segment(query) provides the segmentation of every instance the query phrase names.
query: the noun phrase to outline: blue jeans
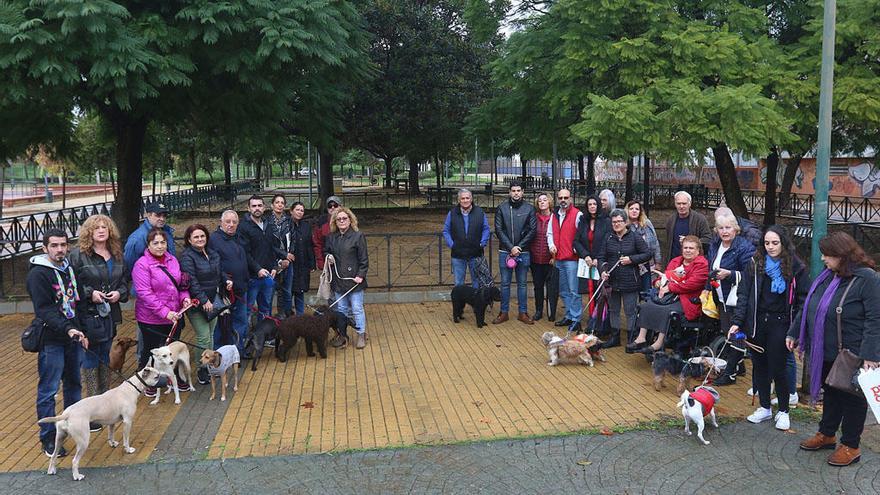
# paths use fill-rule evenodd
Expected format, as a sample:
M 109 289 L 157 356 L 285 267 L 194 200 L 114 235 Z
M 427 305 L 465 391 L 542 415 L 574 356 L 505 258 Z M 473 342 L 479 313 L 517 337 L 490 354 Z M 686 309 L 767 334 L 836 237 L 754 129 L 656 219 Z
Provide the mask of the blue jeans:
M 462 258 L 451 258 L 455 286 L 465 285 L 466 274 L 469 270 L 473 288 L 479 288 L 476 272 L 476 267 L 477 259 L 475 258 L 466 259 Z
M 68 345 L 51 344 L 45 345 L 38 355 L 38 370 L 39 380 L 37 389 L 36 410 L 38 419 L 55 416 L 55 397 L 59 388 L 59 382 L 63 382 L 63 396 L 65 409 L 81 399 L 82 389 L 80 373 L 80 366 L 82 358 L 82 347 L 78 344 L 72 343 Z M 54 442 L 56 430 L 54 423 L 39 425 L 41 443 L 50 440 Z
M 260 320 L 271 315 L 273 293 L 274 287 L 274 279 L 268 277 L 250 279 L 247 294 L 247 302 L 248 312 L 253 311 L 254 306 L 256 305 L 260 314 Z
M 293 292 L 293 299 L 294 305 L 296 312 L 296 314 L 300 315 L 304 314 L 305 305 L 304 301 L 304 297 L 305 291 Z
M 230 308 L 232 319 L 232 326 L 239 337 L 238 346 L 240 354 L 243 354 L 243 345 L 247 337 L 248 329 L 248 308 L 246 302 L 247 294 L 241 298 L 237 298 Z M 214 345 L 215 349 L 221 346 L 221 330 L 218 322 L 215 326 L 214 333 Z
M 556 261 L 556 266 L 559 271 L 559 293 L 565 305 L 566 309 L 565 318 L 573 322 L 580 322 L 582 317 L 582 302 L 580 294 L 578 294 L 578 281 L 577 277 L 578 261 Z
M 113 340 L 109 340 L 104 342 L 98 343 L 89 342 L 89 352 L 83 351 L 82 358 L 81 367 L 87 369 L 96 369 L 100 363 L 106 366 L 109 364 L 109 353 Z
M 342 293 L 335 292 L 334 299 L 338 300 L 337 306 L 337 311 L 346 315 L 353 320 L 357 328 L 356 331 L 359 335 L 365 333 L 366 329 L 366 321 L 363 303 L 365 290 L 357 290 L 350 293 L 342 298 Z
M 519 255 L 517 264 L 515 269 L 508 268 L 506 264 L 508 253 L 504 251 L 499 251 L 499 268 L 501 275 L 501 296 L 500 313 L 508 313 L 510 304 L 510 288 L 514 270 L 516 274 L 517 288 L 518 308 L 520 313 L 527 313 L 528 309 L 527 298 L 527 278 L 530 262 L 530 252 L 523 252 Z
M 289 265 L 276 279 L 277 307 L 279 313 L 286 315 L 291 313 L 293 305 L 292 292 L 294 269 L 293 265 Z

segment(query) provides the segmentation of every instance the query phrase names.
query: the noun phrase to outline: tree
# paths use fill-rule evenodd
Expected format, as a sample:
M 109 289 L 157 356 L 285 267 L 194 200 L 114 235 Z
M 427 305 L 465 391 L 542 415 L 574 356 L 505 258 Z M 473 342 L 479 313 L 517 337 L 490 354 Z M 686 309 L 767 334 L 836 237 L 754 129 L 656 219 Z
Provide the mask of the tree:
M 68 112 L 74 104 L 100 112 L 114 130 L 119 191 L 113 213 L 122 230 L 130 233 L 137 225 L 143 173 L 143 147 L 149 122 L 172 122 L 185 115 L 206 111 L 228 123 L 235 118 L 240 125 L 279 125 L 290 112 L 290 100 L 311 98 L 309 94 L 296 93 L 295 75 L 330 66 L 344 73 L 347 60 L 358 56 L 358 48 L 350 43 L 359 27 L 357 12 L 348 0 L 263 0 L 183 3 L 86 0 L 81 2 L 9 0 L 0 7 L 0 81 L 17 104 L 25 94 L 46 93 L 65 95 Z M 222 102 L 211 101 L 210 94 L 228 97 Z M 197 106 L 202 100 L 210 102 L 208 108 Z

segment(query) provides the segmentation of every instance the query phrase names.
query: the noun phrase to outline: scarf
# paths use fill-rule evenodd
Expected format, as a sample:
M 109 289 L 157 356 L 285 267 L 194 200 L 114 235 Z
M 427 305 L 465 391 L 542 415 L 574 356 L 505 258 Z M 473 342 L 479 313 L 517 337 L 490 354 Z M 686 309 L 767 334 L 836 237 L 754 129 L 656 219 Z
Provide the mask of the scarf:
M 769 255 L 765 255 L 765 273 L 772 279 L 771 288 L 771 292 L 775 294 L 781 294 L 785 291 L 786 285 L 785 281 L 782 275 L 781 266 L 781 261 L 773 258 Z
M 841 282 L 841 278 L 835 275 L 833 279 L 822 295 L 814 320 L 810 357 L 810 400 L 814 405 L 822 382 L 821 377 L 824 356 L 824 341 L 825 319 L 833 297 Z M 834 273 L 826 268 L 816 279 L 810 287 L 803 306 L 799 337 L 800 346 L 799 353 L 803 360 L 804 348 L 803 344 L 806 339 L 807 315 L 810 302 L 817 288 Z

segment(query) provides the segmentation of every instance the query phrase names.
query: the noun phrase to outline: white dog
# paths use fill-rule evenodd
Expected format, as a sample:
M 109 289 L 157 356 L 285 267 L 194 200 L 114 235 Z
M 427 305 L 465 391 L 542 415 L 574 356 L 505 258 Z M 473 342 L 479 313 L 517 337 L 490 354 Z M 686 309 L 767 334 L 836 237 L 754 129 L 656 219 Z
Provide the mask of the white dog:
M 182 372 L 180 376 L 185 377 L 189 386 L 188 390 L 195 390 L 192 384 L 192 377 L 189 353 L 187 345 L 179 341 L 175 341 L 166 346 L 161 347 L 151 350 L 152 355 L 148 364 L 156 369 L 162 374 L 168 376 L 170 384 L 165 393 L 168 394 L 173 390 L 175 397 L 175 404 L 180 404 L 180 398 L 177 378 L 174 370 L 179 368 Z M 157 392 L 156 396 L 149 404 L 154 405 L 159 402 L 161 394 Z
M 64 410 L 61 415 L 40 419 L 38 423 L 55 423 L 56 427 L 55 449 L 52 455 L 47 473 L 51 475 L 55 475 L 58 455 L 64 439 L 68 434 L 74 439 L 77 449 L 72 461 L 73 480 L 79 481 L 85 477 L 78 472 L 79 462 L 88 447 L 90 439 L 89 423 L 93 422 L 108 426 L 109 445 L 114 448 L 120 443 L 115 440 L 115 426 L 121 420 L 123 424 L 123 444 L 125 453 L 134 453 L 135 449 L 130 446 L 129 440 L 132 423 L 137 407 L 137 400 L 148 386 L 155 386 L 161 375 L 155 368 L 146 367 L 135 375 L 126 380 L 122 384 L 99 395 L 85 398 Z
M 697 436 L 704 445 L 711 443 L 703 438 L 703 433 L 705 425 L 704 418 L 708 415 L 714 427 L 718 428 L 714 407 L 715 403 L 720 400 L 720 395 L 714 388 L 705 386 L 698 386 L 693 393 L 686 390 L 682 393 L 681 398 L 677 405 L 681 407 L 682 412 L 685 422 L 685 433 L 691 436 L 690 423 L 692 420 L 697 426 L 698 431 Z

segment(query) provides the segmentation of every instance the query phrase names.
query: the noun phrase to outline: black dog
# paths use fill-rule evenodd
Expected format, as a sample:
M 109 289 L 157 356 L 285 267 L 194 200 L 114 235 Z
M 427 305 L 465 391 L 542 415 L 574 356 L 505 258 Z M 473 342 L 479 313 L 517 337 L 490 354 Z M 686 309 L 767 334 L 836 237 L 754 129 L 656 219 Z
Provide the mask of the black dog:
M 252 359 L 252 363 L 251 367 L 252 371 L 257 371 L 257 361 L 261 358 L 264 346 L 266 341 L 276 339 L 280 322 L 279 320 L 273 317 L 267 317 L 258 322 L 253 328 L 244 346 L 244 359 Z
M 470 305 L 474 311 L 478 328 L 482 328 L 485 324 L 485 316 L 486 308 L 491 305 L 493 301 L 501 301 L 501 295 L 500 290 L 496 287 L 484 287 L 479 289 L 475 289 L 470 286 L 460 285 L 452 289 L 451 296 L 453 311 L 453 319 L 456 324 L 462 317 L 465 306 Z

